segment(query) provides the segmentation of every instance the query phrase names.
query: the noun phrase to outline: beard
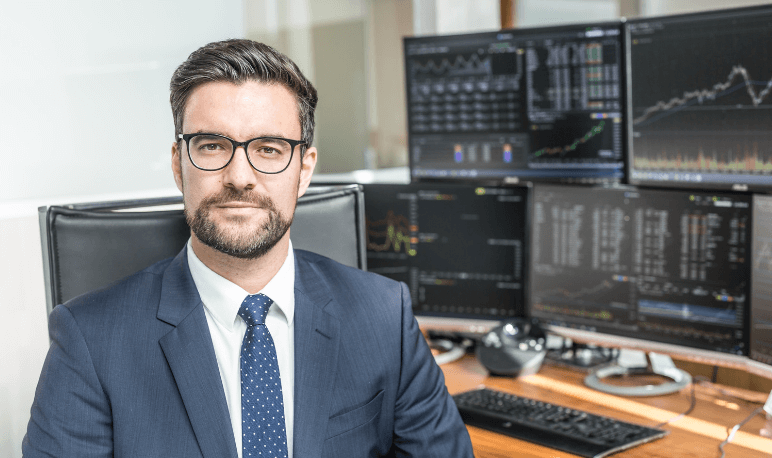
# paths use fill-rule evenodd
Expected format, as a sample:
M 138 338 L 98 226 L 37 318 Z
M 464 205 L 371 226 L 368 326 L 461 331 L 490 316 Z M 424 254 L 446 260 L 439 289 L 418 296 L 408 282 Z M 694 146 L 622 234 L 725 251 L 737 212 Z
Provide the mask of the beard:
M 222 192 L 208 197 L 202 201 L 192 214 L 186 206 L 184 212 L 188 224 L 195 235 L 202 243 L 223 253 L 241 259 L 256 259 L 261 257 L 273 248 L 283 237 L 291 226 L 294 214 L 285 219 L 281 213 L 276 208 L 270 197 L 251 192 L 239 192 L 231 188 L 225 188 Z M 216 223 L 211 219 L 211 207 L 235 201 L 250 203 L 267 211 L 268 219 L 261 225 L 255 227 L 238 222 L 241 217 L 236 217 L 236 221 L 225 227 Z

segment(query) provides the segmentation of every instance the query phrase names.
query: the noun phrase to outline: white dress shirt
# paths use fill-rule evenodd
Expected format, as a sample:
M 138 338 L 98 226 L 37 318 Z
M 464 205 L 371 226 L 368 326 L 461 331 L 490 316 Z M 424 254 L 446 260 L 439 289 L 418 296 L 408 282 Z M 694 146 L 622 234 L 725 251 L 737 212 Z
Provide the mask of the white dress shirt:
M 240 375 L 240 358 L 242 342 L 247 329 L 246 323 L 237 315 L 244 299 L 250 293 L 211 270 L 195 256 L 189 240 L 187 247 L 188 262 L 191 274 L 203 303 L 228 407 L 239 458 L 242 457 L 241 382 Z M 275 345 L 281 379 L 287 439 L 288 457 L 293 458 L 294 354 L 294 286 L 295 272 L 293 248 L 290 241 L 287 257 L 279 271 L 260 292 L 269 297 L 273 302 L 269 309 L 266 319 L 266 325 L 273 339 Z

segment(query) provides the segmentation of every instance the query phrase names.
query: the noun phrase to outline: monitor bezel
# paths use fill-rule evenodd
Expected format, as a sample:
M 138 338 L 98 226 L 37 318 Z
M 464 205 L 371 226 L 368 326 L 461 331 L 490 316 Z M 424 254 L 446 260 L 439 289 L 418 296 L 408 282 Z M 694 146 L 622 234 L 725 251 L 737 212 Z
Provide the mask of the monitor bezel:
M 530 282 L 529 262 L 530 258 L 532 203 L 532 186 L 528 184 L 485 184 L 478 182 L 419 182 L 417 183 L 373 183 L 363 184 L 365 196 L 365 209 L 367 205 L 367 189 L 374 187 L 409 187 L 417 186 L 429 189 L 433 186 L 444 186 L 464 188 L 489 187 L 515 189 L 522 190 L 525 198 L 524 207 L 525 216 L 523 226 L 522 265 L 522 303 L 517 311 L 517 304 L 511 304 L 515 310 L 515 316 L 472 315 L 468 314 L 458 314 L 454 316 L 447 314 L 436 314 L 421 311 L 411 308 L 413 314 L 422 330 L 429 332 L 434 332 L 454 334 L 469 336 L 482 335 L 505 319 L 516 318 L 522 318 L 526 316 L 529 302 L 528 289 Z
M 730 365 L 738 367 L 745 367 L 750 360 L 747 356 L 670 343 L 641 339 L 602 332 L 590 331 L 546 323 L 542 325 L 552 333 L 571 340 L 575 342 L 612 348 L 620 348 L 673 355 L 691 361 L 713 364 Z
M 742 355 L 699 347 L 648 339 L 640 339 L 615 333 L 607 329 L 595 330 L 582 329 L 583 325 L 577 322 L 576 326 L 555 324 L 539 318 L 545 328 L 556 334 L 569 338 L 577 342 L 599 345 L 675 354 L 701 361 L 720 361 L 726 364 L 736 364 L 749 359 L 750 339 L 750 320 L 752 281 L 750 274 L 752 269 L 749 259 L 749 282 L 746 289 L 748 299 L 745 306 L 742 327 L 744 336 L 743 341 L 744 346 Z M 601 186 L 583 187 L 587 190 L 604 190 L 622 192 L 629 191 L 652 192 L 668 192 L 689 193 L 689 190 L 681 189 L 646 188 L 629 185 L 616 185 L 612 186 Z M 531 191 L 531 213 L 533 214 L 536 201 L 536 193 L 539 187 L 549 188 L 582 189 L 578 187 L 551 183 L 536 184 Z M 734 197 L 741 196 L 748 197 L 750 204 L 749 213 L 750 217 L 749 224 L 752 231 L 753 223 L 753 193 L 733 193 L 724 191 L 720 194 Z M 534 275 L 530 274 L 529 279 L 528 292 L 529 292 L 526 313 L 527 317 L 532 318 L 533 301 L 531 295 Z M 534 270 L 534 259 L 530 258 L 528 267 L 529 273 Z M 752 233 L 748 232 L 748 245 L 752 251 Z M 709 193 L 714 190 L 700 190 L 699 193 Z M 534 233 L 534 226 L 529 231 Z
M 758 199 L 764 199 L 772 204 L 772 196 L 764 194 L 756 194 L 752 195 L 752 202 L 753 220 L 751 236 L 751 243 L 754 244 L 751 256 L 750 287 L 750 305 L 748 314 L 750 319 L 749 330 L 749 337 L 748 358 L 760 367 L 767 367 L 772 373 L 772 361 L 772 355 L 765 355 L 764 361 L 756 355 L 756 349 L 754 337 L 755 333 L 754 330 L 755 326 L 754 315 L 762 307 L 754 306 L 754 297 L 757 293 L 755 282 L 758 278 L 754 274 L 755 266 L 758 254 L 761 247 L 754 246 L 757 238 L 756 228 L 757 224 L 756 220 Z
M 625 175 L 627 183 L 644 188 L 667 188 L 683 190 L 702 190 L 740 192 L 772 192 L 772 173 L 769 177 L 769 184 L 751 184 L 739 182 L 700 181 L 676 180 L 633 179 L 634 170 L 633 125 L 633 105 L 632 96 L 633 76 L 632 67 L 631 32 L 630 28 L 642 24 L 653 22 L 684 22 L 713 20 L 728 16 L 747 16 L 766 12 L 772 20 L 772 4 L 732 8 L 714 9 L 704 11 L 657 16 L 638 17 L 624 20 L 622 33 L 625 62 L 626 89 L 625 104 L 626 112 L 625 116 L 627 131 L 625 136 L 626 142 Z

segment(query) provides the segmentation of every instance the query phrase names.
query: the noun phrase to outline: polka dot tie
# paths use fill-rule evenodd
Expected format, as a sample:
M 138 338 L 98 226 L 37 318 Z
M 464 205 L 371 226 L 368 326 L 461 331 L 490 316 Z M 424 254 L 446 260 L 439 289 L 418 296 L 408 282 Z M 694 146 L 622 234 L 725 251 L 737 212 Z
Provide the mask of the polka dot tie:
M 273 340 L 265 324 L 265 319 L 272 300 L 263 294 L 255 294 L 245 298 L 238 313 L 247 324 L 247 330 L 242 344 L 240 361 L 241 369 L 242 404 L 242 457 L 287 457 L 287 446 L 281 383 L 276 353 Z

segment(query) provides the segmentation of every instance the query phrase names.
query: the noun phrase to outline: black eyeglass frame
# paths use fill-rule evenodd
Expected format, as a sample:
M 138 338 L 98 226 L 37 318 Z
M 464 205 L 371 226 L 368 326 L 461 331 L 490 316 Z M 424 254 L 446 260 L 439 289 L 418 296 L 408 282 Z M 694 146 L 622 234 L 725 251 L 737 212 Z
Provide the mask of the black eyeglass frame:
M 253 169 L 261 173 L 268 174 L 277 174 L 281 173 L 287 169 L 291 163 L 294 153 L 294 149 L 298 146 L 307 146 L 307 142 L 302 140 L 294 140 L 281 137 L 268 136 L 256 137 L 243 142 L 236 141 L 224 135 L 201 132 L 196 133 L 184 134 L 178 134 L 178 139 L 186 141 L 187 154 L 192 165 L 198 169 L 204 171 L 218 171 L 227 167 L 235 156 L 238 147 L 243 147 L 246 156 L 249 163 Z M 191 155 L 189 143 L 190 139 L 200 135 L 204 135 L 222 138 L 230 141 L 233 147 L 231 157 L 221 168 L 211 169 L 204 168 L 196 164 Z M 252 162 L 247 152 L 249 143 L 256 140 L 264 140 L 266 139 L 286 141 L 291 147 L 290 157 L 284 168 L 275 172 L 268 172 L 258 169 Z

